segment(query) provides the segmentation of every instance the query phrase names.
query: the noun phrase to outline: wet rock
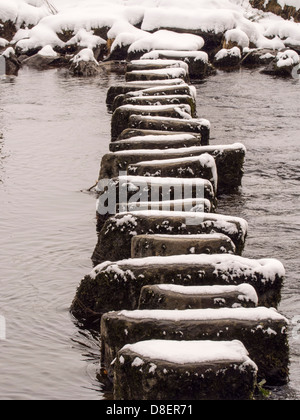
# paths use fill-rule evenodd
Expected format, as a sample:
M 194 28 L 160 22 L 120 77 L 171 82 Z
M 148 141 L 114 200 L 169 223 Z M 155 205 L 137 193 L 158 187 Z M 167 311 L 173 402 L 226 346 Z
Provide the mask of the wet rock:
M 0 17 L 0 38 L 3 38 L 7 40 L 8 41 L 12 41 L 13 38 L 17 31 L 16 24 L 10 20 L 7 20 L 3 21 Z
M 214 64 L 216 67 L 220 67 L 226 69 L 234 69 L 238 67 L 240 65 L 242 57 L 241 55 L 241 51 L 238 47 L 234 47 L 230 49 L 222 49 L 215 55 Z
M 120 171 L 127 171 L 129 166 L 134 167 L 135 164 L 140 163 L 139 167 L 144 167 L 143 161 L 155 161 L 169 159 L 181 159 L 209 154 L 215 159 L 218 177 L 218 192 L 219 194 L 236 192 L 242 184 L 244 169 L 244 164 L 246 152 L 246 148 L 241 144 L 237 143 L 229 145 L 201 146 L 185 147 L 174 149 L 161 150 L 156 148 L 169 145 L 172 146 L 178 144 L 177 139 L 171 141 L 164 137 L 163 140 L 152 141 L 152 135 L 148 138 L 143 136 L 129 142 L 123 141 L 119 141 L 115 143 L 111 143 L 111 150 L 116 143 L 117 148 L 124 147 L 134 146 L 134 148 L 129 150 L 106 154 L 102 157 L 99 179 L 106 178 L 113 178 L 118 176 Z M 189 139 L 188 134 L 175 135 L 175 139 L 185 138 Z M 195 139 L 185 140 L 186 144 L 191 142 L 195 142 L 199 144 L 199 139 Z M 139 144 L 141 148 L 146 146 L 148 148 L 139 150 L 138 149 Z M 186 145 L 183 141 L 182 146 Z M 150 150 L 152 145 L 153 150 Z
M 256 307 L 258 303 L 258 297 L 254 287 L 248 284 L 243 284 L 236 286 L 182 286 L 166 284 L 164 285 L 158 285 L 146 286 L 142 288 L 139 304 L 139 310 L 151 309 L 154 310 L 177 310 L 219 308 L 225 307 L 229 308 L 246 307 Z
M 183 95 L 188 96 L 192 98 L 194 103 L 196 98 L 196 93 L 193 87 L 183 83 L 178 85 L 162 85 L 141 90 L 128 92 L 124 94 L 118 95 L 114 100 L 112 106 L 113 111 L 117 109 L 118 107 L 126 104 L 126 100 L 133 99 L 136 97 L 172 96 Z
M 178 68 L 168 68 L 148 70 L 136 70 L 126 73 L 125 76 L 126 82 L 147 81 L 165 80 L 172 79 L 177 79 L 182 78 L 185 82 L 189 82 L 189 78 L 188 73 L 184 68 Z
M 200 178 L 209 180 L 213 185 L 215 192 L 217 192 L 218 178 L 216 165 L 213 157 L 206 153 L 199 156 L 190 157 L 173 159 L 154 160 L 142 162 L 131 165 L 128 166 L 128 174 L 132 175 L 150 177 L 164 177 L 187 178 Z
M 254 7 L 267 12 L 271 12 L 276 14 L 282 17 L 287 20 L 290 20 L 292 17 L 296 22 L 300 22 L 300 9 L 296 7 L 285 4 L 285 2 L 280 2 L 277 0 L 271 0 L 267 1 L 263 0 L 250 0 L 250 4 Z
M 17 57 L 13 48 L 9 47 L 1 54 L 2 60 L 4 57 L 5 61 L 5 74 L 8 76 L 18 76 L 18 73 L 21 67 L 22 67 L 22 63 L 20 61 Z
M 260 66 L 269 64 L 269 63 L 275 59 L 276 55 L 277 54 L 273 51 L 275 50 L 265 49 L 244 49 L 242 63 L 245 66 Z
M 167 105 L 171 106 L 184 105 L 188 105 L 191 110 L 191 114 L 193 118 L 196 118 L 196 105 L 195 101 L 191 96 L 185 95 L 165 95 L 163 96 L 140 96 L 130 97 L 122 101 L 122 105 L 147 106 L 154 106 L 152 105 L 161 106 Z
M 187 132 L 196 134 L 201 135 L 202 145 L 206 145 L 209 144 L 210 132 L 210 122 L 205 119 L 189 119 L 189 120 L 173 118 L 166 118 L 151 116 L 144 116 L 132 115 L 129 120 L 129 128 L 134 128 L 150 130 L 156 130 L 174 132 Z
M 138 235 L 149 234 L 160 234 L 183 235 L 198 234 L 221 233 L 230 237 L 236 247 L 236 253 L 240 255 L 244 247 L 246 235 L 246 222 L 242 219 L 223 215 L 194 212 L 148 211 L 135 211 L 115 215 L 110 217 L 105 224 L 98 236 L 98 242 L 95 248 L 92 258 L 95 266 L 105 261 L 110 260 L 116 261 L 124 259 L 130 258 L 131 254 L 131 244 L 132 238 Z M 118 247 L 114 246 L 118 242 Z M 123 203 L 123 200 L 118 201 Z
M 236 249 L 231 239 L 227 236 L 219 234 L 213 234 L 209 235 L 140 235 L 136 236 L 132 239 L 131 258 L 142 258 L 156 256 L 165 256 L 191 254 L 208 254 L 235 253 Z
M 83 278 L 78 288 L 71 309 L 72 314 L 81 322 L 88 325 L 99 321 L 104 313 L 114 310 L 118 311 L 123 309 L 134 310 L 138 309 L 142 287 L 146 286 L 164 284 L 187 286 L 235 286 L 245 283 L 251 285 L 257 293 L 259 305 L 263 305 L 272 308 L 277 307 L 281 299 L 281 292 L 285 274 L 282 264 L 276 260 L 252 260 L 229 254 L 197 255 L 180 255 L 165 257 L 150 257 L 138 259 L 131 259 L 129 250 L 128 254 L 130 259 L 114 262 L 107 261 L 99 265 L 88 275 Z M 130 249 L 130 242 L 126 246 Z
M 209 76 L 215 72 L 214 68 L 209 62 L 209 58 L 206 52 L 200 51 L 168 51 L 161 50 L 148 53 L 141 57 L 141 61 L 145 60 L 147 61 L 152 59 L 154 60 L 161 59 L 176 60 L 180 60 L 184 62 L 188 65 L 189 73 L 190 78 L 197 79 L 203 79 Z
M 299 54 L 292 50 L 288 50 L 283 52 L 279 52 L 276 57 L 262 72 L 262 73 L 274 76 L 281 77 L 293 77 L 298 78 L 298 72 L 300 60 Z
M 206 309 L 179 311 L 170 310 L 160 311 L 152 310 L 112 312 L 104 315 L 101 322 L 102 362 L 112 377 L 113 374 L 111 364 L 123 346 L 147 340 L 199 341 L 203 340 L 222 341 L 240 340 L 248 350 L 249 356 L 258 367 L 258 379 L 267 381 L 268 385 L 282 385 L 287 383 L 289 371 L 289 351 L 287 327 L 288 323 L 286 318 L 273 309 L 261 307 L 257 308 L 238 308 Z
M 156 116 L 169 118 L 184 119 L 191 119 L 191 108 L 187 105 L 173 105 L 155 106 L 157 105 L 149 106 L 125 105 L 116 109 L 112 117 L 111 124 L 111 140 L 116 141 L 121 133 L 126 129 L 129 125 L 130 116 L 134 115 L 149 116 Z
M 111 106 L 117 96 L 125 94 L 131 92 L 145 90 L 145 89 L 159 87 L 160 89 L 163 87 L 172 86 L 172 88 L 179 85 L 186 85 L 182 79 L 172 79 L 168 80 L 162 80 L 134 82 L 130 82 L 118 85 L 111 86 L 108 90 L 107 95 L 106 101 L 107 105 Z
M 48 68 L 54 68 L 66 66 L 69 64 L 69 60 L 67 58 L 58 55 L 54 57 L 55 56 L 46 56 L 42 55 L 38 54 L 34 55 L 23 60 L 22 63 L 25 66 L 31 67 L 36 69 L 39 70 L 44 70 Z
M 250 359 L 247 352 L 242 343 L 237 341 L 231 342 L 213 343 L 208 341 L 198 342 L 184 342 L 155 340 L 126 346 L 119 352 L 114 364 L 115 372 L 114 379 L 114 399 L 119 400 L 162 400 L 166 401 L 173 400 L 177 401 L 204 400 L 249 400 L 253 398 L 257 377 L 257 367 Z M 224 355 L 221 362 L 218 357 L 219 353 Z
M 143 136 L 139 135 L 122 140 L 110 143 L 109 147 L 111 152 L 127 151 L 140 150 L 157 150 L 161 149 L 163 151 L 170 149 L 180 149 L 192 147 L 196 146 L 197 147 L 201 147 L 201 139 L 198 137 L 191 134 L 176 134 L 172 133 L 167 135 L 163 132 L 164 134 L 158 135 L 154 132 L 150 132 L 146 131 Z

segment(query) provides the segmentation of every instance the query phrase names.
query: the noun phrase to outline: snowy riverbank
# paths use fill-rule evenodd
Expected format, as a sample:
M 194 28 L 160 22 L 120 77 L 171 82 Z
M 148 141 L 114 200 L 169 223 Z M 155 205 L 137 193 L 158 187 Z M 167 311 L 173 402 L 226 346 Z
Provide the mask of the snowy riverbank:
M 197 50 L 201 48 L 207 52 L 220 50 L 224 42 L 233 42 L 242 48 L 265 48 L 273 50 L 281 50 L 287 47 L 295 49 L 300 49 L 300 23 L 295 22 L 293 18 L 286 20 L 277 15 L 254 8 L 251 4 L 261 6 L 259 1 L 239 0 L 198 0 L 200 1 L 188 0 L 183 3 L 177 0 L 63 0 L 51 0 L 51 3 L 43 0 L 0 0 L 0 49 L 12 45 L 19 55 L 24 54 L 31 55 L 46 47 L 52 47 L 56 52 L 74 54 L 78 48 L 88 48 L 92 49 L 108 47 L 107 54 L 123 48 L 130 51 L 142 50 L 147 52 L 154 49 Z M 189 39 L 165 33 L 163 37 L 157 37 L 151 33 L 162 29 L 193 34 Z M 279 7 L 287 5 L 299 10 L 300 0 L 281 0 L 276 3 Z M 272 1 L 263 4 L 267 11 Z M 204 38 L 204 46 L 198 37 L 198 43 L 196 36 Z

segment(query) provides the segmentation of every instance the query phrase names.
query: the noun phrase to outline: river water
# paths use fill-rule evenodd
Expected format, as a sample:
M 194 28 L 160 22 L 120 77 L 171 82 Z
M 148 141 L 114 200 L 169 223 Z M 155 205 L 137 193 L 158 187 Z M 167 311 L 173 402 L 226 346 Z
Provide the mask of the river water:
M 0 339 L 0 399 L 67 400 L 101 400 L 107 397 L 105 385 L 97 380 L 100 355 L 98 337 L 79 329 L 68 311 L 81 278 L 92 269 L 90 258 L 96 243 L 95 197 L 85 191 L 97 180 L 101 157 L 108 151 L 111 115 L 107 112 L 105 101 L 108 87 L 124 77 L 107 73 L 96 79 L 74 79 L 57 70 L 40 72 L 23 69 L 15 80 L 0 80 L 0 321 L 6 324 L 6 340 Z M 300 155 L 299 134 L 300 130 L 299 81 L 273 79 L 256 71 L 245 70 L 234 73 L 219 73 L 198 86 L 198 115 L 207 118 L 212 122 L 212 144 L 243 142 L 248 149 L 243 187 L 239 195 L 221 197 L 218 211 L 246 218 L 249 223 L 249 235 L 244 256 L 256 258 L 272 257 L 280 259 L 286 266 L 287 276 L 279 311 L 295 322 L 300 319 L 299 250 L 299 234 L 300 226 L 299 209 Z M 291 360 L 290 385 L 273 390 L 272 399 L 300 399 L 300 332 L 296 326 L 290 330 Z

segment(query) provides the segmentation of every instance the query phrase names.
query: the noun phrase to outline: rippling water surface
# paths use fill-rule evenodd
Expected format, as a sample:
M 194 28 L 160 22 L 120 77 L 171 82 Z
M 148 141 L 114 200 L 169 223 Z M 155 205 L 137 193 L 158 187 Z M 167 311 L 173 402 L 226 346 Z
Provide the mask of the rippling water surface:
M 110 75 L 90 80 L 68 78 L 57 70 L 41 72 L 24 69 L 16 80 L 0 80 L 0 313 L 6 320 L 6 341 L 0 341 L 0 399 L 105 399 L 105 387 L 96 378 L 99 367 L 99 347 L 98 338 L 78 329 L 68 311 L 80 279 L 92 269 L 90 258 L 96 243 L 95 208 L 95 197 L 85 192 L 97 180 L 101 156 L 108 151 L 111 115 L 107 112 L 105 101 L 108 87 L 123 76 Z M 299 254 L 299 236 L 300 224 L 299 209 L 300 153 L 299 134 L 300 130 L 299 81 L 280 80 L 261 75 L 256 71 L 243 70 L 235 73 L 219 73 L 198 87 L 198 113 L 212 122 L 212 144 L 243 142 L 248 149 L 243 189 L 238 195 L 223 197 L 219 203 L 219 211 L 246 218 L 249 223 L 249 235 L 244 256 L 256 258 L 277 257 L 286 265 L 287 273 L 280 311 L 291 320 L 300 315 Z M 300 399 L 300 332 L 291 329 L 291 380 L 289 386 L 273 390 L 273 399 Z

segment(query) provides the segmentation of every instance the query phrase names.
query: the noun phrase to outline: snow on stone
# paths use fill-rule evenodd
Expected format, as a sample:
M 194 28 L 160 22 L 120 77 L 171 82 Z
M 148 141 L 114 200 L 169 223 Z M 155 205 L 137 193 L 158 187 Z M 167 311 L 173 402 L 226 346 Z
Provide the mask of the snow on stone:
M 236 292 L 240 294 L 243 301 L 246 297 L 247 300 L 253 302 L 256 306 L 258 303 L 258 298 L 257 294 L 255 290 L 251 285 L 247 284 L 243 284 L 235 286 L 221 286 L 217 285 L 209 286 L 186 286 L 167 284 L 165 285 L 158 285 L 157 287 L 162 290 L 180 294 L 185 295 L 213 295 Z
M 223 49 L 218 52 L 215 56 L 215 60 L 218 61 L 223 59 L 227 57 L 236 57 L 241 58 L 241 51 L 238 47 L 234 47 L 231 49 Z
M 196 61 L 203 61 L 204 63 L 208 63 L 209 59 L 207 53 L 203 51 L 197 51 L 169 50 L 154 50 L 152 51 L 144 54 L 141 58 L 141 60 L 158 59 L 161 54 L 162 54 L 166 57 L 179 58 L 177 59 L 183 58 L 183 57 L 187 59 L 190 58 L 194 59 Z
M 237 28 L 234 29 L 230 30 L 228 30 L 225 34 L 225 38 L 226 42 L 230 42 L 237 43 L 238 46 L 242 48 L 246 48 L 249 47 L 250 43 L 250 42 L 249 38 L 247 34 L 241 30 Z
M 162 50 L 200 50 L 204 45 L 204 41 L 202 37 L 190 34 L 178 34 L 178 33 L 166 30 L 160 30 L 153 34 L 149 34 L 143 38 L 133 43 L 129 48 L 129 52 L 143 51 Z
M 100 45 L 106 45 L 106 41 L 100 37 L 95 35 L 94 35 L 93 31 L 87 31 L 83 28 L 78 31 L 76 35 L 69 40 L 66 44 L 66 45 L 70 45 L 77 44 L 78 46 L 87 48 L 91 49 L 95 48 Z
M 300 61 L 300 57 L 299 56 L 295 51 L 289 50 L 284 52 L 279 52 L 276 58 L 277 62 L 277 67 L 289 67 L 297 65 Z
M 11 47 L 9 47 L 1 54 L 3 57 L 10 58 L 10 56 L 15 54 L 15 50 Z
M 182 78 L 187 77 L 188 73 L 185 68 L 177 67 L 160 69 L 152 70 L 135 70 L 129 73 L 131 74 L 138 75 L 145 74 L 143 75 L 151 74 L 162 75 L 166 75 L 170 78 L 174 78 L 174 79 L 182 77 Z
M 39 55 L 47 57 L 57 57 L 58 55 L 53 49 L 50 45 L 47 45 L 38 52 Z
M 97 64 L 98 66 L 98 63 L 94 56 L 93 50 L 92 50 L 88 48 L 82 50 L 76 55 L 75 55 L 71 61 L 76 64 L 83 61 L 83 62 L 87 62 L 91 61 Z
M 256 365 L 249 359 L 248 352 L 242 343 L 238 340 L 230 341 L 176 341 L 176 342 L 168 340 L 149 340 L 125 346 L 122 350 L 129 350 L 139 355 L 138 362 L 133 362 L 136 366 L 140 366 L 143 358 L 148 358 L 152 360 L 157 360 L 184 365 L 182 364 L 205 363 L 212 363 L 222 361 L 235 362 L 241 364 L 251 364 L 257 369 Z
M 231 308 L 209 309 L 204 309 L 178 310 L 177 311 L 171 310 L 143 310 L 129 311 L 125 310 L 118 312 L 119 316 L 123 316 L 130 319 L 139 319 L 160 320 L 177 322 L 180 321 L 195 321 L 199 320 L 203 321 L 222 320 L 234 320 L 259 322 L 267 320 L 274 321 L 285 321 L 288 325 L 289 321 L 274 308 L 259 307 L 255 308 Z
M 5 39 L 0 37 L 0 46 L 1 48 L 5 47 L 10 43 Z

